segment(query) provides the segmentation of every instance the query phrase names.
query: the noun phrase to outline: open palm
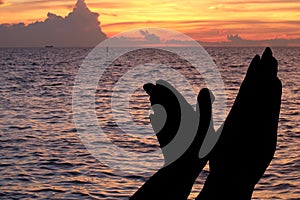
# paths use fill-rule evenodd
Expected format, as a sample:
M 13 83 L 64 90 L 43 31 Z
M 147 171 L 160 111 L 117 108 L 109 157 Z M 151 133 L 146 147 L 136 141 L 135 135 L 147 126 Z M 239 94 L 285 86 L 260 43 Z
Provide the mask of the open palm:
M 272 55 L 272 51 L 267 47 L 261 58 L 257 54 L 253 59 L 250 65 L 246 76 L 242 84 L 233 106 L 226 120 L 219 140 L 209 158 L 210 172 L 203 189 L 197 199 L 220 199 L 221 196 L 224 199 L 251 199 L 252 193 L 255 186 L 263 175 L 266 169 L 269 165 L 274 155 L 277 139 L 277 129 L 280 109 L 282 88 L 281 83 L 277 76 L 277 70 L 278 64 L 276 59 Z

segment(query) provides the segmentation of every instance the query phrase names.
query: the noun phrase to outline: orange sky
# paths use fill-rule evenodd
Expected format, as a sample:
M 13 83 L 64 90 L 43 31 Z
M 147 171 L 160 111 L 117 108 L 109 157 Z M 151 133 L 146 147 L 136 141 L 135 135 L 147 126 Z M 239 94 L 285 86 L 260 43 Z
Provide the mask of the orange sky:
M 184 0 L 177 1 L 163 0 L 149 0 L 145 1 L 137 0 L 126 0 L 120 1 L 112 0 L 108 1 L 94 0 L 86 0 L 87 4 L 92 11 L 100 13 L 100 18 L 102 30 L 109 36 L 126 30 L 144 27 L 153 27 L 170 28 L 187 34 L 195 39 L 205 41 L 226 41 L 229 34 L 239 34 L 242 38 L 251 39 L 296 38 L 300 38 L 300 0 L 274 0 L 270 1 L 266 0 L 206 0 L 202 1 Z M 41 0 L 0 0 L 0 24 L 5 23 L 14 23 L 23 22 L 27 24 L 37 21 L 41 21 L 45 19 L 48 11 L 65 17 L 72 9 L 77 0 L 55 0 L 51 1 Z

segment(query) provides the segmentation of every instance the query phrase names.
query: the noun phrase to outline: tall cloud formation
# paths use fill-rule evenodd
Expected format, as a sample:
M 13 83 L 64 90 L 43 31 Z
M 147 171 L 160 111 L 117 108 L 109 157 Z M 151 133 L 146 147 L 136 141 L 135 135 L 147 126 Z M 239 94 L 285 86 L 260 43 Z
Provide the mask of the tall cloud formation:
M 0 24 L 0 47 L 42 47 L 48 45 L 53 45 L 59 47 L 92 47 L 96 45 L 108 37 L 102 31 L 100 27 L 100 23 L 98 20 L 99 14 L 90 11 L 84 0 L 78 0 L 72 12 L 65 17 L 62 17 L 52 13 L 48 13 L 46 21 L 41 22 L 37 22 L 27 25 L 23 23 L 15 24 Z

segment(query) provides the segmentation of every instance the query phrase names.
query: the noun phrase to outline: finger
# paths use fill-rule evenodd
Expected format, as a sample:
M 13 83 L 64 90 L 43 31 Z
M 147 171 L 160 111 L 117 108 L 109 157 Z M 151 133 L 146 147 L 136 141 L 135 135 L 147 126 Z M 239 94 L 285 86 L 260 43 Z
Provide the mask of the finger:
M 214 132 L 213 128 L 212 111 L 212 104 L 215 99 L 214 95 L 213 94 L 209 89 L 205 88 L 203 88 L 199 93 L 197 99 L 197 108 L 196 112 L 199 113 L 199 122 L 197 134 L 193 144 L 193 147 L 194 151 L 198 153 L 201 147 L 205 137 L 208 132 L 208 130 L 210 130 Z
M 173 87 L 172 85 L 167 82 L 163 80 L 158 80 L 156 83 L 158 87 L 160 87 L 163 91 L 161 92 L 165 92 L 174 94 L 177 99 L 177 101 L 181 104 L 179 105 L 184 107 L 181 109 L 186 109 L 190 107 L 191 110 L 193 108 L 190 105 L 178 90 Z
M 273 57 L 273 53 L 271 49 L 272 48 L 267 47 L 264 52 L 261 59 L 260 73 L 263 78 L 273 78 L 277 77 L 278 67 L 278 63 L 276 59 L 276 58 Z
M 260 57 L 259 55 L 255 55 L 251 62 L 249 66 L 244 80 L 246 80 L 244 81 L 250 80 L 255 78 L 260 65 Z
M 177 98 L 174 93 L 178 91 L 165 81 L 158 81 L 156 85 L 150 83 L 144 85 L 144 89 L 150 96 L 150 100 L 154 114 L 150 116 L 151 118 L 151 124 L 156 134 L 161 147 L 166 146 L 175 136 L 177 132 L 180 123 L 181 117 L 181 112 L 180 105 Z
M 148 83 L 144 85 L 143 88 L 150 97 L 153 91 L 154 91 L 156 86 L 155 85 L 151 83 Z
M 167 82 L 163 80 L 158 80 L 155 85 L 151 83 L 148 83 L 143 86 L 143 87 L 147 94 L 151 97 L 150 100 L 152 104 L 156 103 L 160 104 L 163 103 L 166 98 L 169 99 L 176 97 L 177 99 L 181 104 L 181 106 L 189 106 L 189 104 L 186 100 L 172 85 Z M 154 99 L 154 103 L 153 101 Z
M 144 85 L 143 88 L 150 97 L 150 101 L 151 105 L 152 106 L 156 104 L 162 104 L 163 102 L 164 97 L 161 91 L 157 86 L 151 83 L 148 83 Z
M 215 99 L 214 95 L 213 94 L 209 89 L 205 88 L 203 88 L 199 93 L 197 99 L 198 106 L 197 107 L 199 114 L 200 112 L 199 123 L 199 130 L 207 130 L 210 124 L 212 116 L 212 104 Z
M 158 84 L 156 85 L 151 84 L 153 83 L 148 83 L 143 86 L 144 89 L 150 97 L 151 106 L 154 113 L 155 114 L 150 117 L 158 119 L 162 117 L 162 112 L 166 112 L 166 113 L 171 116 L 168 118 L 170 118 L 174 117 L 171 115 L 175 113 L 173 112 L 180 112 L 180 108 L 179 103 L 173 91 L 172 90 L 175 90 L 172 86 L 168 86 L 173 89 L 171 90 L 163 85 Z M 167 85 L 166 83 L 163 84 Z
M 170 104 L 175 104 L 175 102 L 178 102 L 178 99 L 174 93 L 176 93 L 176 92 L 180 94 L 176 89 L 166 82 L 164 81 L 160 81 L 155 85 L 151 83 L 148 83 L 143 86 L 143 87 L 146 92 L 150 97 L 150 101 L 152 106 L 156 104 L 160 104 L 161 105 L 167 109 L 167 107 L 170 107 Z

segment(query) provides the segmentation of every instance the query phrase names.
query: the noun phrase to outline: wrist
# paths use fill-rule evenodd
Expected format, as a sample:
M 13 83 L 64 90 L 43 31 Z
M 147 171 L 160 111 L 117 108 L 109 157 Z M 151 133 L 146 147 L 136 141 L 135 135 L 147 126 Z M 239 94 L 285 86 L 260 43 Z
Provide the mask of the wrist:
M 240 179 L 236 179 L 232 177 L 229 176 L 225 178 L 221 176 L 217 176 L 210 174 L 209 175 L 199 195 L 196 199 L 218 199 L 221 195 L 223 199 L 239 199 L 250 200 L 252 196 L 252 194 L 254 190 L 255 184 L 251 184 L 246 181 L 244 181 Z
M 198 176 L 207 163 L 207 159 L 199 159 L 195 160 L 183 159 L 178 159 L 178 160 L 171 164 L 162 168 L 161 170 L 165 173 L 168 174 L 173 177 L 178 177 L 179 179 L 186 180 L 195 180 Z

